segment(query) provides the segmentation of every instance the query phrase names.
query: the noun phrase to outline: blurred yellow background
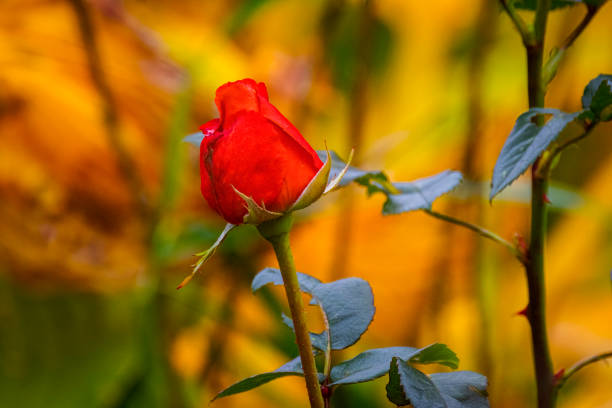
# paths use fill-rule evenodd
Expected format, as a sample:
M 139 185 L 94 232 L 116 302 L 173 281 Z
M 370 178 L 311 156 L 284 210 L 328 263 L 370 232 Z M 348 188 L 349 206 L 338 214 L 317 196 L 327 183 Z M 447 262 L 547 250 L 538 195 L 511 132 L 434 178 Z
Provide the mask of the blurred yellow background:
M 250 77 L 267 83 L 271 100 L 318 150 L 327 146 L 343 156 L 354 146 L 359 167 L 386 170 L 393 180 L 412 180 L 449 168 L 463 171 L 470 182 L 435 204 L 436 210 L 481 223 L 511 241 L 515 233 L 526 235 L 529 221 L 528 186 L 522 178 L 489 206 L 488 185 L 496 158 L 515 119 L 527 107 L 525 59 L 519 37 L 494 0 L 469 1 L 245 0 L 239 1 L 1 0 L 0 5 L 0 407 L 205 407 L 216 392 L 241 378 L 274 369 L 297 354 L 291 332 L 279 322 L 285 299 L 277 289 L 251 295 L 249 282 L 260 267 L 277 265 L 268 247 L 249 226 L 233 232 L 199 278 L 178 293 L 174 288 L 189 272 L 194 253 L 206 248 L 223 228 L 222 220 L 209 209 L 199 193 L 198 150 L 180 140 L 216 115 L 213 91 L 224 82 Z M 383 197 L 367 198 L 361 189 L 352 187 L 329 196 L 300 215 L 292 237 L 298 269 L 326 281 L 354 275 L 369 280 L 375 294 L 376 316 L 360 343 L 337 355 L 338 362 L 368 348 L 402 345 L 420 347 L 438 340 L 449 345 L 461 358 L 460 368 L 487 374 L 492 407 L 532 407 L 534 394 L 528 324 L 515 314 L 527 304 L 523 269 L 507 252 L 471 234 L 418 212 L 384 218 L 380 213 Z M 547 269 L 549 332 L 556 369 L 567 367 L 583 357 L 612 348 L 612 160 L 612 126 L 608 122 L 564 156 L 554 173 Z M 548 93 L 547 106 L 573 111 L 579 109 L 583 87 L 599 73 L 612 73 L 612 5 L 606 5 L 570 51 Z M 599 362 L 572 378 L 560 394 L 559 407 L 612 407 L 612 368 Z M 303 379 L 285 378 L 250 392 L 214 402 L 217 407 L 306 407 Z M 334 407 L 388 407 L 383 380 L 340 389 L 333 399 Z M 551 13 L 548 47 L 560 42 L 585 12 L 580 6 Z

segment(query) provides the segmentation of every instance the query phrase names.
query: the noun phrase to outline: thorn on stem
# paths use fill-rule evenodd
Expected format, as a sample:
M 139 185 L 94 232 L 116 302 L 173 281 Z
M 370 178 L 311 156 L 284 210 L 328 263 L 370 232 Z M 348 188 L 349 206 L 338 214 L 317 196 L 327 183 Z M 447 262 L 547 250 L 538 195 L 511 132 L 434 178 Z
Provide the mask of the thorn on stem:
M 331 388 L 324 384 L 322 384 L 321 387 L 321 392 L 324 399 L 326 400 L 330 398 L 332 393 L 332 389 Z
M 556 385 L 562 380 L 565 373 L 565 369 L 563 368 L 558 371 L 558 372 L 554 374 L 553 379 L 553 384 Z
M 527 317 L 528 307 L 528 305 L 521 310 L 516 313 L 517 316 L 520 316 Z
M 547 194 L 544 193 L 542 196 L 543 201 L 547 204 L 551 204 L 551 202 L 547 195 Z
M 528 246 L 523 236 L 519 233 L 515 233 L 514 236 L 514 241 L 515 245 L 519 250 L 525 259 L 527 259 L 528 250 Z

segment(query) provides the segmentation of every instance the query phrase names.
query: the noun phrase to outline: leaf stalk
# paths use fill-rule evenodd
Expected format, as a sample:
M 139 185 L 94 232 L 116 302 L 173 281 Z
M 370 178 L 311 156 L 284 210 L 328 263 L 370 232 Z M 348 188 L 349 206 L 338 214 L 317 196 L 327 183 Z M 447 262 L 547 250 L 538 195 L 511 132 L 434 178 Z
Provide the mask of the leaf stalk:
M 527 45 L 533 42 L 533 33 L 527 25 L 523 19 L 518 13 L 514 7 L 511 1 L 507 0 L 500 0 L 500 2 L 506 13 L 507 13 L 515 27 L 521 36 L 524 44 Z
M 591 364 L 611 358 L 612 358 L 612 351 L 608 351 L 584 359 L 576 363 L 566 371 L 563 376 L 557 384 L 556 386 L 559 390 L 563 386 L 568 379 L 575 374 L 580 370 Z
M 473 231 L 484 237 L 493 241 L 503 246 L 507 249 L 518 259 L 521 264 L 525 265 L 527 261 L 525 255 L 514 245 L 500 236 L 486 229 L 474 224 L 443 214 L 430 210 L 425 210 L 426 214 L 447 222 L 458 225 Z
M 571 139 L 556 147 L 552 150 L 551 155 L 549 162 L 554 162 L 554 160 L 562 151 L 584 139 L 589 136 L 598 123 L 598 122 L 594 121 L 586 125 L 583 133 L 578 136 Z
M 571 47 L 576 40 L 583 32 L 595 16 L 602 5 L 597 5 L 585 4 L 587 8 L 586 14 L 578 25 L 568 36 L 559 47 L 554 50 L 544 66 L 543 71 L 543 82 L 545 86 L 551 82 L 556 75 L 558 68 L 566 53 L 567 49 Z

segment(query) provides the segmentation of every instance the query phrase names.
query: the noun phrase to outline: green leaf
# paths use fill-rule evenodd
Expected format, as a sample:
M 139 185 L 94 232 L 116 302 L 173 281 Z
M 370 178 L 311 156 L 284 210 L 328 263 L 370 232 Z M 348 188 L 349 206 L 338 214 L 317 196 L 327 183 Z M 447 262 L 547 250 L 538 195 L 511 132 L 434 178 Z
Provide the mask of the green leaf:
M 438 373 L 430 375 L 430 378 L 436 387 L 440 392 L 446 403 L 448 408 L 488 408 L 489 404 L 487 397 L 487 380 L 484 376 L 474 372 L 468 371 L 458 371 L 447 373 Z
M 199 148 L 202 141 L 204 137 L 204 134 L 200 131 L 193 133 L 183 138 L 183 142 L 189 143 Z
M 455 354 L 443 344 L 435 343 L 420 349 L 409 347 L 394 347 L 374 349 L 368 350 L 349 360 L 343 362 L 333 367 L 330 374 L 331 380 L 330 386 L 337 385 L 359 383 L 369 381 L 377 378 L 387 373 L 392 359 L 396 357 L 415 363 L 425 364 L 436 363 L 448 366 L 452 368 L 457 368 L 458 364 L 458 359 Z
M 340 350 L 348 347 L 356 343 L 369 326 L 373 318 L 375 311 L 373 294 L 370 285 L 363 279 L 351 277 L 329 283 L 317 285 L 312 295 L 321 306 L 326 316 L 329 324 L 332 350 Z M 328 337 L 326 332 L 315 336 Z
M 327 349 L 328 340 L 327 335 L 327 331 L 322 333 L 310 333 L 311 341 L 313 348 L 323 351 Z M 281 317 L 284 324 L 293 330 L 294 328 L 293 322 L 291 318 L 282 312 Z
M 607 75 L 601 74 L 589 82 L 584 91 L 582 98 L 582 104 L 585 109 L 589 109 L 597 119 L 604 121 L 612 120 L 612 75 Z
M 240 393 L 245 392 L 260 386 L 278 378 L 289 376 L 303 376 L 302 365 L 301 366 L 300 356 L 295 358 L 274 371 L 255 375 L 242 380 L 230 386 L 219 393 L 214 397 L 213 401 L 217 399 Z
M 539 108 L 533 108 L 519 116 L 501 151 L 494 169 L 490 195 L 490 201 L 501 191 L 520 176 L 555 139 L 564 131 L 569 124 L 579 116 L 581 112 L 567 113 L 555 109 Z M 545 124 L 541 125 L 534 123 L 537 115 L 553 115 Z
M 399 406 L 411 405 L 415 408 L 448 408 L 446 403 L 440 392 L 429 377 L 399 358 L 394 357 L 390 365 L 389 376 L 389 382 L 386 387 L 388 400 Z
M 338 350 L 346 348 L 354 344 L 367 329 L 373 318 L 375 310 L 373 303 L 373 295 L 370 285 L 364 280 L 357 278 L 348 278 L 329 283 L 322 283 L 317 279 L 298 272 L 298 280 L 301 290 L 309 294 L 313 297 L 312 303 L 320 306 L 330 327 L 331 349 Z M 254 277 L 251 290 L 255 291 L 264 285 L 270 283 L 282 285 L 282 277 L 278 269 L 266 268 Z M 320 350 L 322 344 L 327 344 L 327 332 L 311 334 L 314 343 Z
M 267 267 L 260 271 L 253 279 L 251 287 L 252 291 L 255 292 L 264 286 L 271 283 L 275 285 L 283 285 L 283 280 L 279 270 L 275 268 L 271 268 Z M 298 280 L 301 290 L 304 292 L 312 295 L 314 289 L 321 281 L 309 275 L 297 272 Z
M 454 369 L 458 368 L 459 362 L 457 355 L 444 344 L 439 343 L 435 343 L 420 350 L 417 354 L 410 358 L 410 363 L 431 364 L 435 363 L 447 366 L 448 367 Z M 408 359 L 401 357 L 405 360 Z
M 389 347 L 387 348 L 372 349 L 361 353 L 349 360 L 343 362 L 333 367 L 330 374 L 331 380 L 330 386 L 345 384 L 351 384 L 365 382 L 378 378 L 384 375 L 388 372 L 390 363 L 393 357 L 397 357 L 408 360 L 421 350 L 411 347 Z
M 356 179 L 355 182 L 367 188 L 367 192 L 368 196 L 369 196 L 375 193 L 391 194 L 392 192 L 389 191 L 389 187 L 391 186 L 390 181 L 388 177 L 385 173 L 381 172 L 379 173 L 371 174 L 367 174 L 363 176 Z
M 351 182 L 355 182 L 367 188 L 368 194 L 380 192 L 386 194 L 388 199 L 383 208 L 383 214 L 398 214 L 404 212 L 431 208 L 433 201 L 442 195 L 454 189 L 462 180 L 461 172 L 447 170 L 434 176 L 404 183 L 390 183 L 387 175 L 381 171 L 366 171 L 349 166 L 339 186 L 345 186 Z M 331 177 L 344 169 L 346 164 L 335 152 L 331 152 L 332 164 Z M 326 151 L 316 151 L 322 160 L 326 155 Z
M 387 193 L 387 200 L 383 207 L 383 215 L 397 214 L 417 210 L 430 209 L 434 201 L 440 196 L 453 190 L 462 180 L 462 176 L 460 172 L 447 170 L 436 175 L 429 177 L 416 180 L 412 182 L 400 182 L 392 184 L 401 192 L 397 194 Z
M 393 358 L 389 373 L 389 382 L 387 386 L 387 395 L 390 401 L 400 406 L 411 404 L 415 408 L 435 407 L 454 408 L 489 408 L 489 403 L 487 397 L 487 378 L 481 375 L 470 371 L 462 371 L 447 373 L 438 373 L 427 376 L 399 358 Z

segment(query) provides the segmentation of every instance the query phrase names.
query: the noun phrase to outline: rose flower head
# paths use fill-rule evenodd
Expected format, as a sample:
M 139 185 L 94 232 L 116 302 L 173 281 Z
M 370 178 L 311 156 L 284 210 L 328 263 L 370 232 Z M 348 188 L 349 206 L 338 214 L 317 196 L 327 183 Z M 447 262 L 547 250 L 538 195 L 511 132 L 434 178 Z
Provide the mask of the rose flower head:
M 276 225 L 290 228 L 290 218 L 281 216 L 306 207 L 325 194 L 341 186 L 342 179 L 350 167 L 352 150 L 347 163 L 335 162 L 333 179 L 329 181 L 332 167 L 332 156 L 328 150 L 325 164 L 296 128 L 270 103 L 265 85 L 249 78 L 225 84 L 217 89 L 215 101 L 220 114 L 220 118 L 211 120 L 200 127 L 201 133 L 190 134 L 184 140 L 200 147 L 201 192 L 210 206 L 229 223 L 212 246 L 196 255 L 200 258 L 193 266 L 193 272 L 180 283 L 178 290 L 188 283 L 206 261 L 211 257 L 230 231 L 240 224 L 257 224 L 261 235 L 266 237 L 262 229 Z M 364 172 L 353 170 L 353 180 Z
M 204 137 L 200 145 L 200 160 L 201 192 L 210 206 L 229 223 L 237 225 L 243 223 L 259 223 L 295 209 L 302 208 L 314 201 L 323 193 L 329 172 L 317 178 L 324 165 L 315 151 L 292 124 L 270 103 L 265 85 L 249 78 L 221 85 L 217 90 L 215 101 L 220 114 L 220 118 L 211 120 L 200 127 Z M 306 190 L 316 183 L 314 194 Z M 312 182 L 318 178 L 323 179 L 322 184 Z M 303 199 L 310 194 L 312 199 Z

